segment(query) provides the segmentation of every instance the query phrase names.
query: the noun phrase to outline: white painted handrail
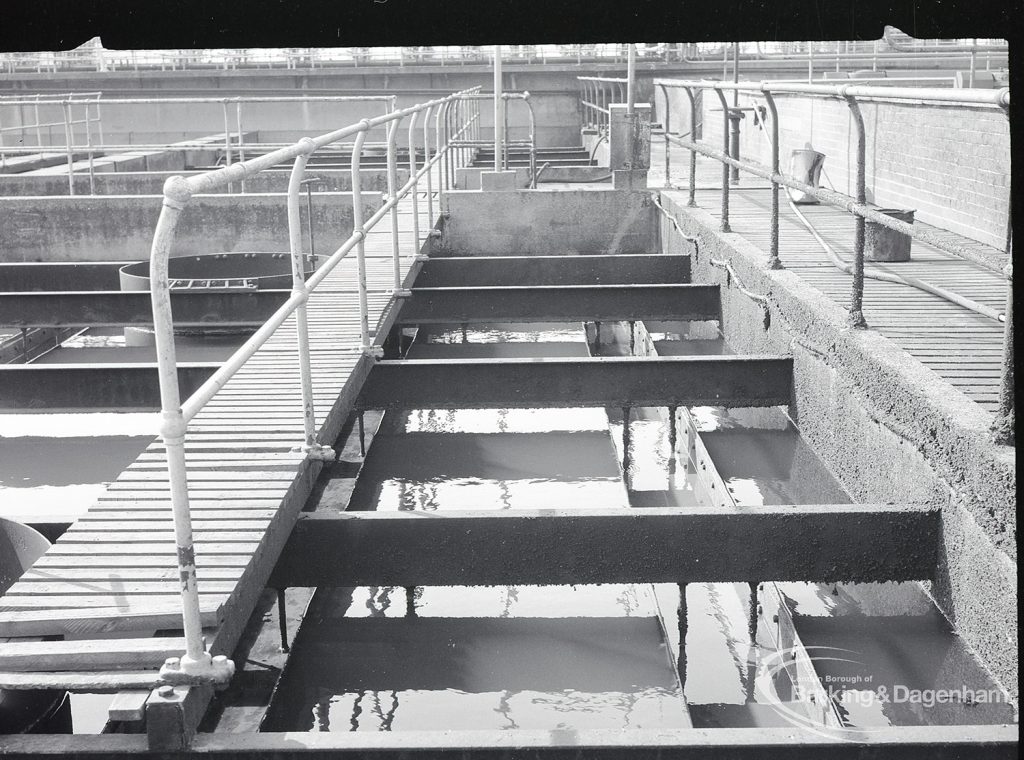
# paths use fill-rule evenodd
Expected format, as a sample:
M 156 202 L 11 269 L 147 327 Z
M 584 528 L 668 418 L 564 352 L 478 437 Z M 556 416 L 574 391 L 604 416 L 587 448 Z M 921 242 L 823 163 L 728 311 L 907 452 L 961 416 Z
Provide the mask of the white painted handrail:
M 442 146 L 439 132 L 437 152 L 399 189 L 394 176 L 397 128 L 404 117 L 430 111 L 479 89 L 474 88 L 362 121 L 314 138 L 305 137 L 292 145 L 230 166 L 190 177 L 174 176 L 165 182 L 163 203 L 155 230 L 150 259 L 150 282 L 161 398 L 161 434 L 167 454 L 182 600 L 186 654 L 167 663 L 161 673 L 168 677 L 183 674 L 189 678 L 224 684 L 233 675 L 233 663 L 224 656 L 212 657 L 203 647 L 184 448 L 187 424 L 294 312 L 296 316 L 304 431 L 303 451 L 313 459 L 333 459 L 334 452 L 317 441 L 305 306 L 310 294 L 355 246 L 358 252 L 361 337 L 360 351 L 370 356 L 378 355 L 379 348 L 370 344 L 364 244 L 368 231 L 390 212 L 435 164 L 460 160 L 458 151 L 450 151 L 450 144 L 473 126 L 472 120 L 461 121 L 460 110 L 455 131 Z M 169 260 L 177 223 L 194 194 L 219 188 L 294 159 L 288 190 L 288 220 L 293 282 L 292 295 L 193 395 L 182 404 L 178 385 L 170 293 Z M 355 135 L 352 157 L 353 234 L 306 280 L 301 245 L 299 191 L 307 159 L 318 149 Z M 389 199 L 364 223 L 359 168 L 364 139 L 371 128 L 384 125 L 390 126 L 388 145 Z

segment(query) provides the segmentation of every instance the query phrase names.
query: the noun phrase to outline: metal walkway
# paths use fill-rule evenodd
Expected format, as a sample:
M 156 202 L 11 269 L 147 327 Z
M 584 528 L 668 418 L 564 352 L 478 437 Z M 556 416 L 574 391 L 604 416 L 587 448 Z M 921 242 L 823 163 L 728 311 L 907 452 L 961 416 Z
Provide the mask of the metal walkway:
M 864 314 L 870 328 L 885 336 L 989 412 L 996 412 L 999 398 L 1004 324 L 913 287 L 866 279 L 864 293 Z M 979 264 L 950 254 L 912 239 L 911 262 L 872 264 L 868 267 L 920 279 L 954 291 L 1002 312 L 1006 304 L 1005 277 Z M 850 304 L 851 276 L 835 268 L 812 234 L 802 225 L 780 193 L 780 258 L 784 267 L 846 309 Z M 770 186 L 764 181 L 744 174 L 730 193 L 730 224 L 733 231 L 763 251 L 769 251 Z M 855 217 L 824 204 L 801 207 L 801 211 L 841 258 L 852 261 Z M 701 155 L 697 159 L 697 205 L 716 219 L 720 217 L 721 164 Z M 683 207 L 687 202 L 688 153 L 680 148 L 672 148 L 672 184 L 680 190 L 665 191 Z M 931 228 L 989 260 L 1007 262 L 1006 253 L 963 236 Z M 652 141 L 650 188 L 664 187 L 664 144 L 656 139 Z M 917 226 L 930 227 L 917 220 Z
M 24 641 L 0 644 L 0 687 L 27 684 L 65 688 L 152 688 L 165 658 L 179 656 L 185 643 L 181 638 L 151 636 L 155 630 L 181 627 L 181 606 L 165 449 L 158 438 L 110 485 L 104 494 L 0 600 L 0 637 L 65 634 L 65 641 Z M 293 448 L 303 437 L 298 361 L 293 314 L 189 424 L 186 452 L 204 630 L 211 653 L 229 656 L 321 466 Z M 330 441 L 339 431 L 371 363 L 359 350 L 360 338 L 356 256 L 344 259 L 310 297 L 308 311 L 314 396 L 321 439 Z M 383 315 L 393 282 L 391 225 L 387 216 L 366 237 L 367 275 L 371 326 Z M 412 199 L 409 195 L 399 205 L 400 251 L 413 252 Z M 403 275 L 412 263 L 411 253 L 402 257 Z M 100 634 L 125 637 L 89 639 Z

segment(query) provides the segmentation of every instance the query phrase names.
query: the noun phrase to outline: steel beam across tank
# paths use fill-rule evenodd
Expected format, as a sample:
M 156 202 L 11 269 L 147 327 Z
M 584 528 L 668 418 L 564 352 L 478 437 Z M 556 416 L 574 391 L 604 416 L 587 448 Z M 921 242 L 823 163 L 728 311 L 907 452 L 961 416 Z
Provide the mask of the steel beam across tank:
M 313 514 L 300 517 L 270 581 L 273 586 L 377 586 L 725 582 L 769 577 L 777 580 L 862 582 L 931 579 L 937 559 L 940 513 L 933 507 L 878 505 L 757 506 L 738 511 L 711 507 L 537 510 L 442 512 L 350 512 L 326 515 Z
M 153 324 L 150 294 L 146 291 L 62 291 L 58 292 L 22 292 L 0 293 L 0 327 L 85 327 Z M 221 290 L 211 289 L 206 291 L 173 291 L 171 297 L 177 327 L 259 327 L 289 298 L 290 290 Z
M 157 409 L 161 405 L 156 363 L 98 363 L 94 364 L 32 364 L 0 365 L 0 409 L 22 411 L 30 410 L 111 407 L 120 410 L 135 408 Z M 177 378 L 183 389 L 193 393 L 215 370 L 220 364 L 205 362 L 178 362 L 177 367 Z
M 631 357 L 432 360 L 401 360 L 379 361 L 374 365 L 357 401 L 357 408 L 397 409 L 402 408 L 512 408 L 626 406 L 689 406 L 712 405 L 742 407 L 789 405 L 792 391 L 792 358 L 769 356 L 720 356 L 712 357 L 663 357 L 655 359 L 636 359 Z
M 619 254 L 613 255 L 563 256 L 466 256 L 443 258 L 431 258 L 425 262 L 414 283 L 415 287 L 446 287 L 570 285 L 653 284 L 684 284 L 690 282 L 690 259 L 688 255 L 666 254 Z
M 676 284 L 641 285 L 619 284 L 614 285 L 586 285 L 413 288 L 411 295 L 404 299 L 398 320 L 402 324 L 442 323 L 585 321 L 631 320 L 641 315 L 647 319 L 674 321 L 720 319 L 721 310 L 718 285 Z

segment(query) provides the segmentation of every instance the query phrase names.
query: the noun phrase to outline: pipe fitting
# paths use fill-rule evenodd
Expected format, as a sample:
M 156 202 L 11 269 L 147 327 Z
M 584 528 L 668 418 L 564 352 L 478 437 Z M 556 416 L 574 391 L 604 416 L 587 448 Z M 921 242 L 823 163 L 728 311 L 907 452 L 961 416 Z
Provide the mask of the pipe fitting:
M 307 136 L 308 137 L 303 137 L 297 142 L 301 147 L 300 153 L 307 155 L 310 154 L 316 150 L 317 146 L 314 140 Z
M 191 187 L 185 177 L 179 175 L 175 175 L 168 178 L 163 185 L 164 205 L 166 205 L 179 210 L 184 208 L 189 201 L 192 195 Z
M 178 444 L 183 442 L 187 429 L 187 425 L 179 407 L 178 411 L 162 411 L 162 422 L 160 430 L 160 434 L 165 443 L 172 444 Z

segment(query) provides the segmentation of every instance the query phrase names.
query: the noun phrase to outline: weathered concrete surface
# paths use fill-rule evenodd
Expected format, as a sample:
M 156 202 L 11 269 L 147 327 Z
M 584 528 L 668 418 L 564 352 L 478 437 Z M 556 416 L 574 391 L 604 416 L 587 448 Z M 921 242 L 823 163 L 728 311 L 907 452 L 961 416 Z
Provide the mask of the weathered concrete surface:
M 137 196 L 0 198 L 0 261 L 58 261 L 141 260 L 149 257 L 153 234 L 162 203 L 162 195 Z M 240 251 L 287 251 L 288 247 L 286 196 L 282 194 L 247 194 L 243 202 L 230 195 L 194 195 L 179 221 L 171 255 Z M 351 193 L 314 193 L 313 198 L 314 235 L 317 252 L 334 251 L 352 232 Z M 380 196 L 368 192 L 363 198 L 365 219 L 381 205 Z
M 542 187 L 535 190 L 495 193 L 471 191 L 453 191 L 446 195 L 447 209 L 450 214 L 440 242 L 443 255 L 550 255 L 588 253 L 651 253 L 657 248 L 657 227 L 656 210 L 647 192 L 600 190 L 549 190 Z
M 635 105 L 633 116 L 628 115 L 626 104 L 610 104 L 609 167 L 614 171 L 626 169 L 631 170 L 647 170 L 650 166 L 650 150 L 651 104 L 639 103 Z
M 188 170 L 128 171 L 119 169 L 95 174 L 93 186 L 97 195 L 148 195 L 161 194 L 165 180 L 174 175 L 191 176 L 201 172 Z M 68 196 L 68 183 L 66 172 L 61 177 L 38 174 L 0 175 L 0 196 L 20 197 L 31 196 Z M 245 184 L 247 193 L 286 193 L 290 173 L 289 169 L 273 169 L 264 171 L 247 179 Z M 343 192 L 351 190 L 351 172 L 347 169 L 320 169 L 310 168 L 306 176 L 320 178 L 321 182 L 313 184 L 314 192 Z M 387 188 L 386 171 L 379 169 L 364 169 L 360 173 L 362 190 L 382 192 Z M 88 175 L 79 173 L 75 177 L 75 190 L 77 195 L 88 195 L 90 190 Z M 399 183 L 404 184 L 409 178 L 408 169 L 399 169 L 397 173 Z M 210 194 L 222 194 L 227 192 L 227 188 L 221 188 Z M 236 184 L 233 192 L 238 192 L 240 186 Z
M 477 167 L 461 167 L 456 170 L 456 184 L 459 189 L 466 190 L 481 190 L 481 174 L 486 173 L 493 173 L 492 169 Z M 514 188 L 526 188 L 530 181 L 529 167 L 518 167 L 508 171 L 514 175 Z
M 738 235 L 719 233 L 717 221 L 702 210 L 685 208 L 685 194 L 662 193 L 663 203 L 685 234 L 699 239 L 699 252 L 693 256 L 693 281 L 722 284 L 723 331 L 735 351 L 792 353 L 794 360 L 794 393 L 791 413 L 808 441 L 859 502 L 925 503 L 942 508 L 943 522 L 938 571 L 930 589 L 938 604 L 1015 700 L 1017 694 L 1016 525 L 1014 449 L 989 442 L 990 414 L 882 335 L 847 328 L 847 312 L 791 272 L 766 270 L 767 255 Z M 728 258 L 747 289 L 768 296 L 771 306 L 770 327 L 765 331 L 763 309 L 726 282 L 725 271 L 710 264 L 710 258 Z M 693 252 L 666 218 L 660 224 L 665 252 Z

